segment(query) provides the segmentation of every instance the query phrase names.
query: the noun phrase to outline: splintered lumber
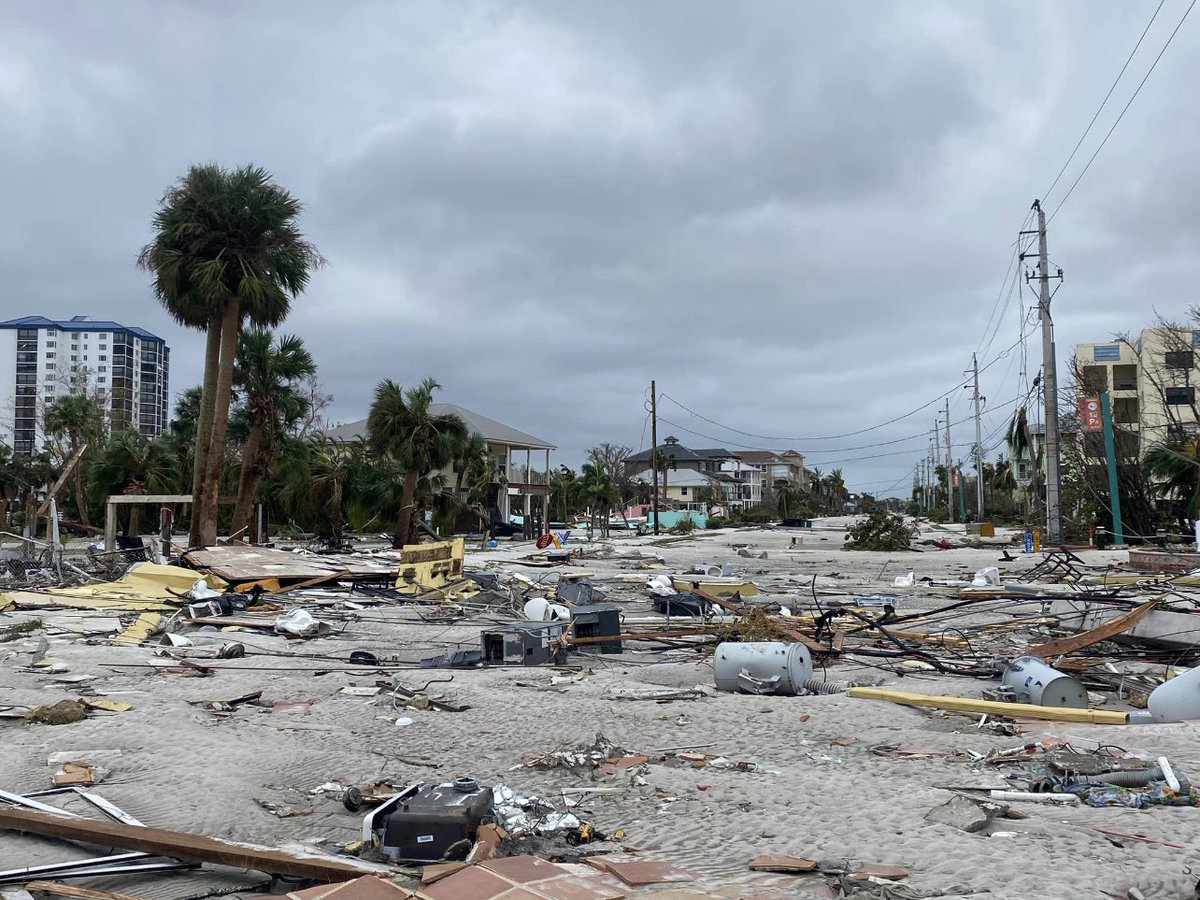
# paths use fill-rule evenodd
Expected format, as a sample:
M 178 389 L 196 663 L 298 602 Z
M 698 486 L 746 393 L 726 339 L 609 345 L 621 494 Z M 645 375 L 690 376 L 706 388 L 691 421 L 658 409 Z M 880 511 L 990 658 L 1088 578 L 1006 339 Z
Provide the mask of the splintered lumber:
M 1158 599 L 1152 599 L 1090 630 L 1025 649 L 1026 654 L 1046 658 L 1051 658 L 1071 653 L 1124 633 L 1140 622 L 1158 603 Z
M 73 900 L 140 900 L 131 895 L 67 884 L 60 881 L 37 880 L 25 883 L 24 888 L 31 893 L 39 893 L 62 897 L 73 898 Z
M 118 822 L 94 820 L 48 813 L 31 809 L 0 806 L 0 828 L 30 834 L 106 847 L 145 852 L 188 861 L 205 862 L 251 869 L 275 875 L 294 876 L 332 882 L 369 873 L 387 871 L 377 866 L 325 856 L 294 854 L 277 849 L 230 842 L 196 834 L 152 827 L 133 826 Z
M 1128 714 L 1123 712 L 1061 707 L 1049 707 L 1023 703 L 1015 703 L 959 697 L 921 694 L 881 688 L 851 687 L 847 693 L 852 697 L 880 700 L 907 705 L 956 712 L 1086 723 L 1097 724 L 1128 724 Z

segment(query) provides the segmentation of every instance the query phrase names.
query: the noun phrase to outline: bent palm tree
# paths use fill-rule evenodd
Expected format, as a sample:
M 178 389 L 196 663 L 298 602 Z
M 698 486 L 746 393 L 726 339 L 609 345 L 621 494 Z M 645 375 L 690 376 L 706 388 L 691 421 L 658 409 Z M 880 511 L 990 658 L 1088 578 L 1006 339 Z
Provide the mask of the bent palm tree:
M 1144 461 L 1144 468 L 1152 483 L 1151 489 L 1158 496 L 1182 501 L 1186 513 L 1189 519 L 1195 520 L 1200 512 L 1200 447 L 1195 439 L 1158 445 L 1149 450 Z
M 69 446 L 65 456 L 69 461 L 86 443 L 95 444 L 103 437 L 103 412 L 94 399 L 81 394 L 73 394 L 60 398 L 46 408 L 43 419 L 45 433 L 54 437 L 66 437 Z M 73 474 L 74 497 L 80 522 L 85 526 L 90 525 L 87 504 L 84 497 L 83 482 L 86 464 L 82 456 L 76 464 Z
M 243 450 L 238 492 L 231 527 L 234 533 L 249 526 L 254 500 L 261 482 L 269 473 L 280 435 L 288 419 L 295 419 L 303 414 L 306 401 L 294 388 L 297 381 L 316 374 L 316 363 L 298 336 L 285 336 L 274 342 L 270 331 L 256 330 L 240 335 L 235 378 L 243 393 L 245 406 L 250 418 L 250 427 Z
M 403 468 L 404 474 L 399 517 L 392 545 L 398 548 L 410 542 L 415 514 L 418 482 L 423 477 L 452 463 L 456 443 L 465 440 L 466 427 L 461 418 L 453 414 L 436 414 L 431 410 L 433 393 L 441 386 L 432 378 L 427 378 L 418 386 L 407 390 L 391 379 L 386 379 L 377 386 L 368 416 L 368 442 L 375 453 L 391 455 Z
M 273 182 L 267 170 L 251 165 L 229 171 L 215 164 L 193 166 L 185 176 L 166 190 L 153 221 L 156 236 L 140 252 L 138 265 L 154 274 L 153 292 L 172 317 L 186 327 L 207 329 L 204 381 L 193 476 L 193 512 L 189 542 L 194 546 L 215 544 L 218 493 L 222 467 L 237 338 L 243 319 L 262 327 L 275 327 L 287 316 L 291 302 L 306 288 L 312 271 L 323 262 L 315 247 L 304 239 L 297 225 L 301 203 Z

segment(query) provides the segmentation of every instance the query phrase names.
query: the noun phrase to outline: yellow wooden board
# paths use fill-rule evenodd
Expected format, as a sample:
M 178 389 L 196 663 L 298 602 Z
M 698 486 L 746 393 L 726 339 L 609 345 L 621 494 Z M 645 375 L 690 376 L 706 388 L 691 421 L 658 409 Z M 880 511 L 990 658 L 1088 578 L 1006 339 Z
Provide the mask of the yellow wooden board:
M 1123 712 L 1063 707 L 1049 707 L 1023 703 L 1015 703 L 949 696 L 929 695 L 880 688 L 854 687 L 848 691 L 849 696 L 865 699 L 882 700 L 906 705 L 960 712 L 986 714 L 1013 717 L 1099 724 L 1128 724 L 1128 714 Z

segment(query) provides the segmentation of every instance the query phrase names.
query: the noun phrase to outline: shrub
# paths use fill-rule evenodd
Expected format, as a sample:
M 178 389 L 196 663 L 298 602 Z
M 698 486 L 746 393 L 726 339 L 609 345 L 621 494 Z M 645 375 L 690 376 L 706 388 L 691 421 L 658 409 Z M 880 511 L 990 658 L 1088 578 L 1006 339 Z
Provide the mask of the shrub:
M 881 510 L 871 513 L 867 518 L 848 529 L 844 545 L 845 549 L 882 551 L 905 550 L 910 548 L 911 534 L 903 518 Z
M 723 517 L 713 515 L 715 516 L 709 516 L 706 521 L 706 529 L 716 529 L 725 527 L 727 524 L 727 520 Z

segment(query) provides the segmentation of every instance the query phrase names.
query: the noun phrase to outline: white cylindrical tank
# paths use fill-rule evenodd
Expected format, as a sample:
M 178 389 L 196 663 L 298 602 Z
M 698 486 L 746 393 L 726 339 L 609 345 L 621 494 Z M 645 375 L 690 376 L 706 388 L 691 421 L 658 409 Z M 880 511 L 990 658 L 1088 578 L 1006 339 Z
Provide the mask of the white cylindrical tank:
M 1023 656 L 1006 662 L 1002 678 L 1004 684 L 1014 691 L 1020 701 L 1042 706 L 1088 708 L 1087 691 L 1079 681 L 1049 666 L 1040 659 L 1033 656 Z
M 727 642 L 717 645 L 714 657 L 714 674 L 716 686 L 721 691 L 760 694 L 795 695 L 806 692 L 802 683 L 812 678 L 812 662 L 808 649 L 800 643 L 766 642 L 734 643 Z
M 1155 722 L 1172 722 L 1196 719 L 1200 719 L 1200 666 L 1196 666 L 1158 686 L 1150 693 L 1147 704 L 1148 710 Z

